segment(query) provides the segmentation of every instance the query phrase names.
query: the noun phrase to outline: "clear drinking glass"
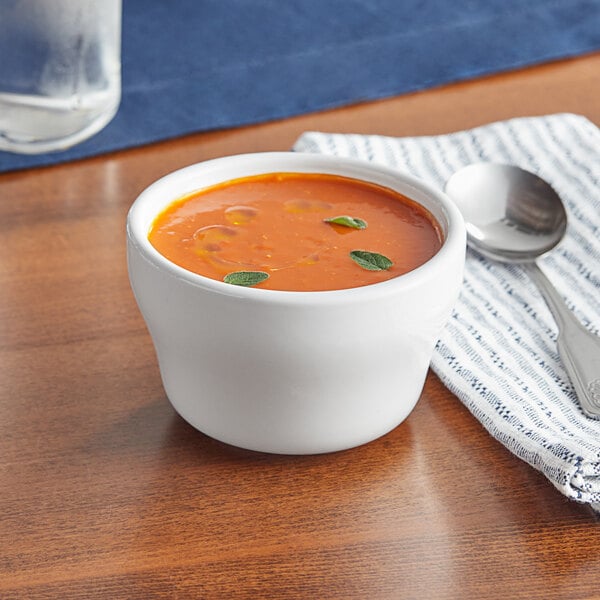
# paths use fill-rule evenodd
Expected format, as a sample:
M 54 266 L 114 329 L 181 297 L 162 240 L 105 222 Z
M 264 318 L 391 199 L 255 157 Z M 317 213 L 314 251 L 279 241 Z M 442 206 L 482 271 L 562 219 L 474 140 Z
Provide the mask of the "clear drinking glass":
M 31 154 L 65 149 L 86 139 L 99 131 L 113 118 L 119 106 L 121 94 L 120 54 L 121 48 L 121 0 L 0 0 L 0 150 Z

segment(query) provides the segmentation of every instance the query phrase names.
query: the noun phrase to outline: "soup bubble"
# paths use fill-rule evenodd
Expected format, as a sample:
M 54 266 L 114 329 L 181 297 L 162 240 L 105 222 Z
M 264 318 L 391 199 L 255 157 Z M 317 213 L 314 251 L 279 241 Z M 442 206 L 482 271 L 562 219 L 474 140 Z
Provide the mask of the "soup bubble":
M 224 211 L 226 220 L 233 225 L 242 225 L 250 222 L 258 213 L 256 208 L 244 206 L 233 206 L 228 208 Z
M 237 231 L 232 227 L 221 225 L 209 225 L 201 228 L 195 231 L 193 235 L 195 249 L 200 254 L 216 252 L 220 252 L 231 242 L 231 238 L 237 235 Z

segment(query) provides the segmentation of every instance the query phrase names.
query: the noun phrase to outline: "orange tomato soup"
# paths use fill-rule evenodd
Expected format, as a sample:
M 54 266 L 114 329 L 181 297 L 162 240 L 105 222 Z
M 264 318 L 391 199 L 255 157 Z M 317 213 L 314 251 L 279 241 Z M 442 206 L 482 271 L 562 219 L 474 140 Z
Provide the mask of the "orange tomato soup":
M 266 273 L 268 278 L 254 286 L 266 289 L 296 291 L 322 291 L 358 287 L 384 281 L 411 271 L 431 258 L 441 248 L 442 232 L 434 218 L 421 206 L 391 189 L 349 178 L 325 174 L 274 173 L 232 180 L 194 192 L 172 203 L 155 219 L 149 234 L 149 241 L 165 258 L 188 270 L 219 281 L 232 272 L 255 271 Z M 349 256 L 355 249 L 388 257 L 392 265 L 381 270 L 367 270 Z M 367 227 L 360 229 L 325 221 L 340 216 L 362 220 Z

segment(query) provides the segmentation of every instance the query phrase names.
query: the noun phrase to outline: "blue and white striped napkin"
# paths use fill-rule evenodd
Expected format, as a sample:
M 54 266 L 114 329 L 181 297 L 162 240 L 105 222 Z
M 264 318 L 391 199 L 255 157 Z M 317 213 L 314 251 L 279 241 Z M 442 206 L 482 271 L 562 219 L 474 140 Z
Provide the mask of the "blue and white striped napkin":
M 540 471 L 568 498 L 600 507 L 600 422 L 584 416 L 557 353 L 557 328 L 540 294 L 520 266 L 495 263 L 470 250 L 467 257 L 464 285 L 453 315 L 438 344 L 431 365 L 436 374 L 496 439 L 522 459 Z M 538 262 L 585 326 L 600 335 L 600 130 L 585 118 L 567 113 L 549 116 L 513 119 L 447 135 L 407 138 L 310 132 L 301 135 L 293 150 L 360 158 L 407 171 L 442 188 L 449 177 L 461 167 L 474 162 L 489 161 L 513 164 L 543 176 L 566 202 L 569 220 L 568 233 L 560 246 Z

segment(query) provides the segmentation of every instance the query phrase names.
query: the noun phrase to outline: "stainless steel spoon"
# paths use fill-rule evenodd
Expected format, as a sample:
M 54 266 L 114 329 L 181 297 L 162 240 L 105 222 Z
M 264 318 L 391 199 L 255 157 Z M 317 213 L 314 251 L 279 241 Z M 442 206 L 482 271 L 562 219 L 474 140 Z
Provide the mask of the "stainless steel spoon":
M 454 200 L 465 219 L 469 244 L 487 257 L 504 262 L 522 263 L 542 294 L 558 326 L 558 352 L 573 384 L 584 413 L 591 418 L 600 419 L 600 338 L 589 332 L 570 311 L 557 291 L 536 264 L 535 259 L 554 248 L 564 236 L 567 224 L 566 211 L 558 195 L 548 183 L 531 173 L 514 166 L 489 163 L 476 163 L 460 169 L 446 183 L 446 193 Z

